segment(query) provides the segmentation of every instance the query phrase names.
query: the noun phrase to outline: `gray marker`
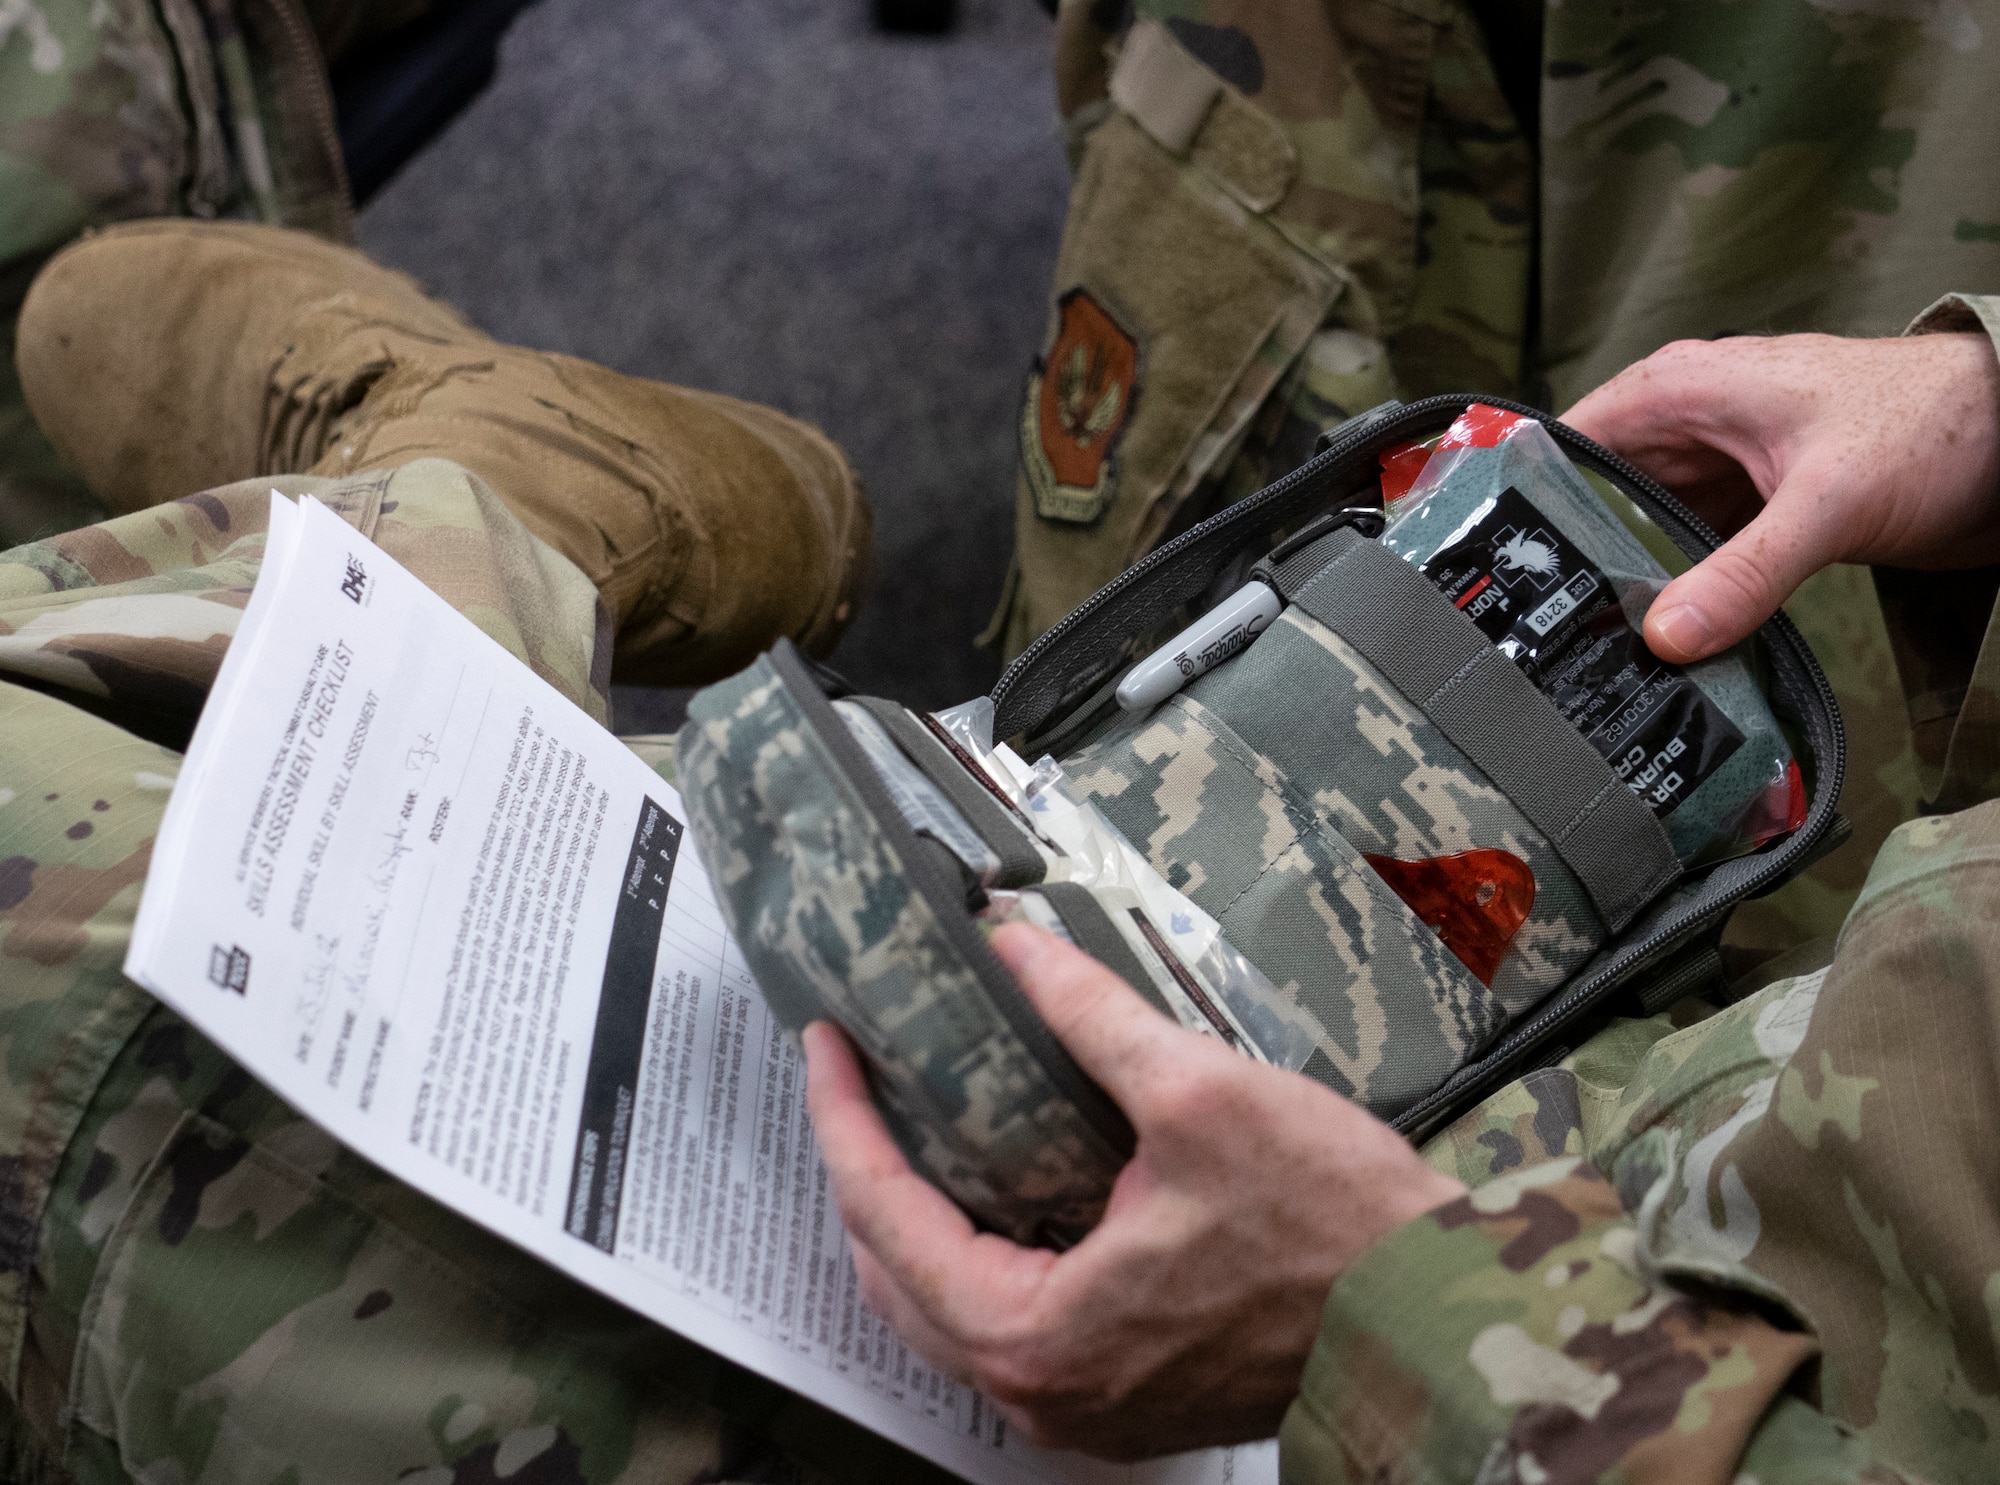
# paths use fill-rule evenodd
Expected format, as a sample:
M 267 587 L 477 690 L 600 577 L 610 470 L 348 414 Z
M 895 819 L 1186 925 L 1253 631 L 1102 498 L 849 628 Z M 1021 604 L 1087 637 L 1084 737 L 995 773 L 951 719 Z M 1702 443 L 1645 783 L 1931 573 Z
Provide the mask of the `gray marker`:
M 1116 700 L 1122 709 L 1135 712 L 1148 710 L 1175 694 L 1184 685 L 1244 650 L 1282 612 L 1283 602 L 1275 591 L 1261 581 L 1251 581 L 1132 668 L 1117 687 Z

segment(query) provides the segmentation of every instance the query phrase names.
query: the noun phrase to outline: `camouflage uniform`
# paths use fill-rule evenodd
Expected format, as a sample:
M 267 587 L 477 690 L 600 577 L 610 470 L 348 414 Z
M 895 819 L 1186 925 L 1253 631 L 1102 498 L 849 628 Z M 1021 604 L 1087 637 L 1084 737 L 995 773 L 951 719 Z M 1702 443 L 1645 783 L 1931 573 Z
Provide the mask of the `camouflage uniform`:
M 186 741 L 257 574 L 270 486 L 317 494 L 598 719 L 608 715 L 594 588 L 577 568 L 527 532 L 480 478 L 442 459 L 345 479 L 287 476 L 222 488 L 0 554 L 0 1258 L 0 1478 L 20 1482 L 417 1480 L 530 1482 L 939 1477 L 904 1452 L 600 1298 L 344 1151 L 119 973 L 150 850 Z M 665 741 L 633 740 L 655 767 L 672 768 Z
M 2000 1181 L 1990 1155 L 2000 1128 L 2000 916 L 2000 606 L 1969 627 L 1963 591 L 1947 577 L 1927 616 L 1945 627 L 1910 623 L 1915 604 L 1891 605 L 1909 693 L 1925 796 L 1959 810 L 1900 825 L 1876 856 L 1827 964 L 1807 946 L 1726 1010 L 1690 1000 L 1653 1019 L 1618 1021 L 1561 1061 L 1505 1087 L 1426 1145 L 1426 1159 L 1473 1186 L 1469 1195 L 1394 1232 L 1339 1280 L 1282 1437 L 1288 1481 L 1411 1479 L 1827 1482 L 1991 1480 L 2000 1470 Z M 2000 301 L 1949 297 L 1924 315 L 1918 330 L 2000 330 Z
M 2000 126 L 1986 49 L 2000 25 L 1992 0 L 1942 0 L 1935 6 L 1736 0 L 1683 4 L 1513 0 L 1062 0 L 1056 94 L 1077 169 L 1045 346 L 1023 397 L 1016 567 L 991 632 L 1011 655 L 1153 545 L 1303 462 L 1320 430 L 1388 398 L 1476 390 L 1560 408 L 1671 339 L 1802 330 L 1884 336 L 1943 292 L 2000 287 L 2000 175 L 1987 163 Z M 1878 844 L 1918 802 L 1917 768 L 1885 629 L 1865 571 L 1835 567 L 1811 580 L 1788 607 L 1828 666 L 1850 727 L 1851 773 L 1842 802 L 1857 838 L 1794 887 L 1737 915 L 1731 943 L 1763 953 L 1836 929 Z
M 0 543 L 12 544 L 100 519 L 106 509 L 60 460 L 30 419 L 14 368 L 14 325 L 23 298 L 41 263 L 90 227 L 140 217 L 246 218 L 307 229 L 341 242 L 352 238 L 352 210 L 325 65 L 349 46 L 421 15 L 427 0 L 10 0 L 0 6 Z
M 1828 968 L 1778 981 L 1725 1011 L 1685 1024 L 1698 1010 L 1617 1025 L 1565 1061 L 1505 1089 L 1432 1144 L 1431 1162 L 1475 1184 L 1471 1194 L 1393 1233 L 1341 1279 L 1283 1435 L 1288 1480 L 1673 1480 L 1679 1482 L 1987 1481 L 2000 1471 L 2000 1390 L 1993 1297 L 2000 1289 L 2000 1182 L 1990 1156 L 2000 1125 L 1993 1009 L 2000 994 L 2000 934 L 1995 925 L 2000 802 L 1900 826 L 1878 857 Z M 2000 695 L 1981 686 L 1964 720 Z

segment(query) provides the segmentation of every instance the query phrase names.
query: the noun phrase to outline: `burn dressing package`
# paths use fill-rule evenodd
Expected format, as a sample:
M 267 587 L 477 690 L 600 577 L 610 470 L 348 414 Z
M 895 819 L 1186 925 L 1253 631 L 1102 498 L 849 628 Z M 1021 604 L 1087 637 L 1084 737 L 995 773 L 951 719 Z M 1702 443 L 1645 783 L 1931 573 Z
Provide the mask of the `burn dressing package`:
M 1677 668 L 1658 659 L 1628 622 L 1604 574 L 1511 485 L 1477 509 L 1453 540 L 1418 566 L 1537 686 L 1659 817 L 1668 815 L 1745 743 L 1742 732 Z
M 1515 663 L 1662 821 L 1681 860 L 1691 864 L 1721 860 L 1757 847 L 1799 826 L 1806 794 L 1798 765 L 1739 648 L 1681 668 L 1654 657 L 1641 632 L 1646 611 L 1670 577 L 1570 463 L 1538 421 L 1474 403 L 1441 439 L 1398 447 L 1382 455 L 1387 547 L 1417 566 Z

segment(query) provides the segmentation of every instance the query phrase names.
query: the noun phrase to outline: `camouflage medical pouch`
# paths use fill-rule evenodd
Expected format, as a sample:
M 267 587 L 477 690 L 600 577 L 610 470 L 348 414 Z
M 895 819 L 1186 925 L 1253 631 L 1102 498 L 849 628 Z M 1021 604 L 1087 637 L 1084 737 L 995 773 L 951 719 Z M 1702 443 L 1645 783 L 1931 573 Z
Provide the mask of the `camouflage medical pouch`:
M 1505 1080 L 1562 1054 L 1605 1016 L 1654 1011 L 1720 978 L 1720 933 L 1736 903 L 1775 889 L 1836 843 L 1844 745 L 1835 701 L 1803 639 L 1780 615 L 1754 641 L 1756 684 L 1788 736 L 1798 803 L 1787 834 L 1741 856 L 1689 867 L 1640 795 L 1435 582 L 1380 540 L 1380 456 L 1446 430 L 1473 399 L 1452 396 L 1382 410 L 1333 433 L 1310 464 L 1161 548 L 1089 599 L 1014 662 L 991 696 L 996 754 L 1044 761 L 1254 966 L 1286 1025 L 1311 1027 L 1310 1056 L 1285 1061 L 1420 1137 Z M 678 749 L 695 838 L 747 959 L 781 1021 L 837 1020 L 856 1039 L 889 1126 L 915 1164 L 984 1224 L 1022 1240 L 1069 1243 L 1092 1225 L 1133 1139 L 1123 1117 L 1050 1036 L 987 945 L 976 913 L 998 894 L 1040 895 L 1043 915 L 1160 1005 L 1168 945 L 1135 935 L 1116 902 L 1063 881 L 1065 862 L 975 741 L 884 701 L 860 703 L 898 752 L 895 769 L 869 759 L 823 676 L 783 645 L 743 675 L 697 695 Z M 1665 491 L 1617 457 L 1529 409 L 1507 409 L 1544 424 L 1564 455 L 1648 548 L 1687 563 L 1714 549 L 1717 539 Z M 1120 707 L 1117 690 L 1148 654 L 1256 577 L 1277 594 L 1277 616 L 1227 641 L 1228 657 L 1141 711 Z M 935 828 L 892 779 L 905 766 L 953 805 Z

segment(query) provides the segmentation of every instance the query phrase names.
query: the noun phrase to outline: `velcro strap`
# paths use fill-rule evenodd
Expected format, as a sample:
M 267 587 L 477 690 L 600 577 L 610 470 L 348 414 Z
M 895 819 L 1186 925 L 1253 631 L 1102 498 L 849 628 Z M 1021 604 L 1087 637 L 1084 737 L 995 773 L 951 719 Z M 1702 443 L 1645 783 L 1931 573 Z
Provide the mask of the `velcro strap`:
M 1150 18 L 1133 23 L 1109 80 L 1110 99 L 1162 147 L 1178 157 L 1191 156 L 1248 209 L 1261 213 L 1276 205 L 1290 189 L 1297 172 L 1297 154 L 1279 121 L 1250 103 L 1178 43 L 1163 25 Z
M 1221 79 L 1178 45 L 1163 25 L 1143 18 L 1132 25 L 1109 80 L 1110 99 L 1133 118 L 1159 145 L 1177 155 L 1185 155 L 1224 86 Z
M 1322 536 L 1275 566 L 1273 577 L 1286 596 L 1360 652 L 1514 803 L 1575 873 L 1610 930 L 1619 931 L 1682 871 L 1659 819 L 1611 770 L 1610 766 L 1510 660 L 1414 566 L 1385 547 L 1349 529 Z M 1297 581 L 1308 558 L 1321 562 L 1313 576 Z

